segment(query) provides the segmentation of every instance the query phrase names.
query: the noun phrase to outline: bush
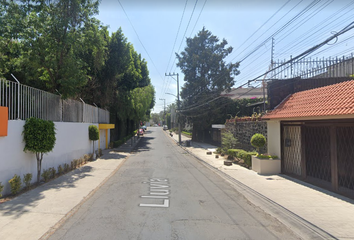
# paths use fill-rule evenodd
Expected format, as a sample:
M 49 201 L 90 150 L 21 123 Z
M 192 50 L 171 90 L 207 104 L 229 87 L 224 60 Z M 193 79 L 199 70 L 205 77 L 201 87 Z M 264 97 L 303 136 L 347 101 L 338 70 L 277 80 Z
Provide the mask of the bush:
M 95 125 L 90 125 L 89 128 L 89 139 L 93 141 L 99 140 L 99 131 L 97 126 Z
M 192 133 L 184 131 L 182 131 L 182 133 L 188 136 L 192 136 Z
M 279 157 L 275 155 L 260 154 L 257 154 L 257 157 L 261 159 L 270 159 L 268 158 L 276 159 Z
M 89 159 L 91 158 L 89 154 L 85 154 L 84 157 L 84 162 L 86 163 L 91 160 Z
M 237 137 L 236 139 L 230 131 L 227 131 L 222 133 L 222 142 L 221 144 L 225 152 L 226 151 L 229 149 L 231 149 L 235 147 L 238 142 Z
M 55 178 L 56 174 L 56 170 L 53 166 L 52 168 L 49 168 L 50 173 L 50 177 L 53 178 Z
M 21 180 L 20 176 L 18 176 L 15 174 L 13 178 L 8 181 L 10 185 L 11 189 L 11 193 L 14 195 L 15 195 L 20 191 L 21 187 L 22 183 L 21 185 Z
M 234 157 L 237 157 L 237 155 L 240 150 L 238 149 L 228 149 L 227 151 L 227 155 Z
M 2 197 L 2 193 L 4 186 L 4 184 L 3 186 L 1 181 L 0 183 L 0 199 Z
M 59 164 L 58 169 L 58 174 L 61 175 L 64 173 L 64 170 L 61 164 L 60 166 Z
M 66 173 L 70 171 L 70 167 L 69 164 L 65 163 L 64 166 L 64 172 Z
M 32 176 L 32 174 L 30 173 L 26 173 L 28 174 L 24 174 L 23 178 L 23 182 L 27 190 L 28 189 L 29 189 L 31 184 Z
M 28 151 L 32 152 L 36 154 L 37 162 L 37 181 L 39 184 L 41 173 L 41 168 L 42 164 L 43 154 L 52 151 L 55 145 L 56 139 L 55 134 L 56 134 L 55 130 L 55 126 L 53 122 L 31 117 L 33 118 L 27 118 L 25 123 L 23 133 L 23 137 L 25 144 L 24 151 Z
M 250 141 L 251 145 L 255 147 L 256 147 L 258 153 L 260 153 L 260 148 L 262 148 L 266 143 L 266 139 L 262 134 L 258 133 L 257 133 L 253 135 Z
M 46 169 L 48 170 L 43 170 L 43 171 L 42 175 L 41 175 L 45 182 L 48 182 L 51 177 L 51 173 L 50 169 Z

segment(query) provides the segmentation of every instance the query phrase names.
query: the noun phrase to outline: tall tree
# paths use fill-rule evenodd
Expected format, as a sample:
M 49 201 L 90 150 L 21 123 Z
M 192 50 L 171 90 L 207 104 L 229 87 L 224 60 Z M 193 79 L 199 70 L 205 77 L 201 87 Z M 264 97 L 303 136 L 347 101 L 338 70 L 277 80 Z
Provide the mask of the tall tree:
M 209 31 L 203 28 L 194 38 L 187 38 L 187 45 L 184 50 L 180 54 L 176 54 L 178 61 L 177 65 L 184 74 L 184 84 L 181 92 L 182 104 L 183 114 L 189 117 L 193 124 L 193 137 L 205 135 L 196 133 L 199 131 L 205 132 L 215 120 L 214 116 L 221 112 L 221 99 L 216 100 L 222 91 L 231 89 L 235 82 L 234 77 L 239 74 L 238 68 L 240 63 L 226 63 L 225 59 L 233 50 L 231 46 L 226 48 L 228 42 L 224 39 L 221 41 Z M 205 114 L 207 112 L 210 114 Z

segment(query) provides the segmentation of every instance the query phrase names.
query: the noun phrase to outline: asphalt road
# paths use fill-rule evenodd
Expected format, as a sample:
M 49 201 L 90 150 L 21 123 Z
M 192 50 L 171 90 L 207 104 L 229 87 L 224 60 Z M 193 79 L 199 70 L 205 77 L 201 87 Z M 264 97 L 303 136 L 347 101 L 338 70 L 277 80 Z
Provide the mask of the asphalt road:
M 179 147 L 161 129 L 150 127 L 136 149 L 120 169 L 88 200 L 81 206 L 79 210 L 60 227 L 49 239 L 149 239 L 153 240 L 170 239 L 300 239 L 287 228 L 283 224 L 250 203 L 220 176 L 216 174 Z

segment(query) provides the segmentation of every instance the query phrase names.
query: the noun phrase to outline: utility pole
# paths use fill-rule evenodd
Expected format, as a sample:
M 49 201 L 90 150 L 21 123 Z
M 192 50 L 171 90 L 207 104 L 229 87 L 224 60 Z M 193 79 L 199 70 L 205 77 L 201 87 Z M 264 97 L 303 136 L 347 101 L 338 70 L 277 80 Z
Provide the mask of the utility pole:
M 181 126 L 179 116 L 180 118 L 179 110 L 180 112 L 180 106 L 179 89 L 179 74 L 174 73 L 170 74 L 172 73 L 166 74 L 165 72 L 165 76 L 169 76 L 173 78 L 174 80 L 173 76 L 177 76 L 177 100 L 178 98 L 177 103 L 177 114 L 178 112 L 177 116 L 178 122 L 179 140 L 179 144 L 181 144 Z
M 164 117 L 163 122 L 164 120 L 163 125 L 166 125 L 165 121 L 166 123 L 165 116 L 165 99 L 161 99 L 161 98 L 158 100 L 163 100 L 164 102 L 164 114 L 163 119 Z

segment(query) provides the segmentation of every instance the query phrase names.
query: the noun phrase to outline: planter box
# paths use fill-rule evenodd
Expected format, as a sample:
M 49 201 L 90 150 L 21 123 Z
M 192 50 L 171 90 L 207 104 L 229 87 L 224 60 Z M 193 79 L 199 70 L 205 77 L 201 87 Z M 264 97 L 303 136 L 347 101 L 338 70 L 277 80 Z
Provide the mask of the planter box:
M 259 174 L 269 175 L 273 174 L 277 174 L 281 173 L 281 160 L 279 159 L 261 159 L 254 156 L 252 156 L 252 170 L 256 171 Z

